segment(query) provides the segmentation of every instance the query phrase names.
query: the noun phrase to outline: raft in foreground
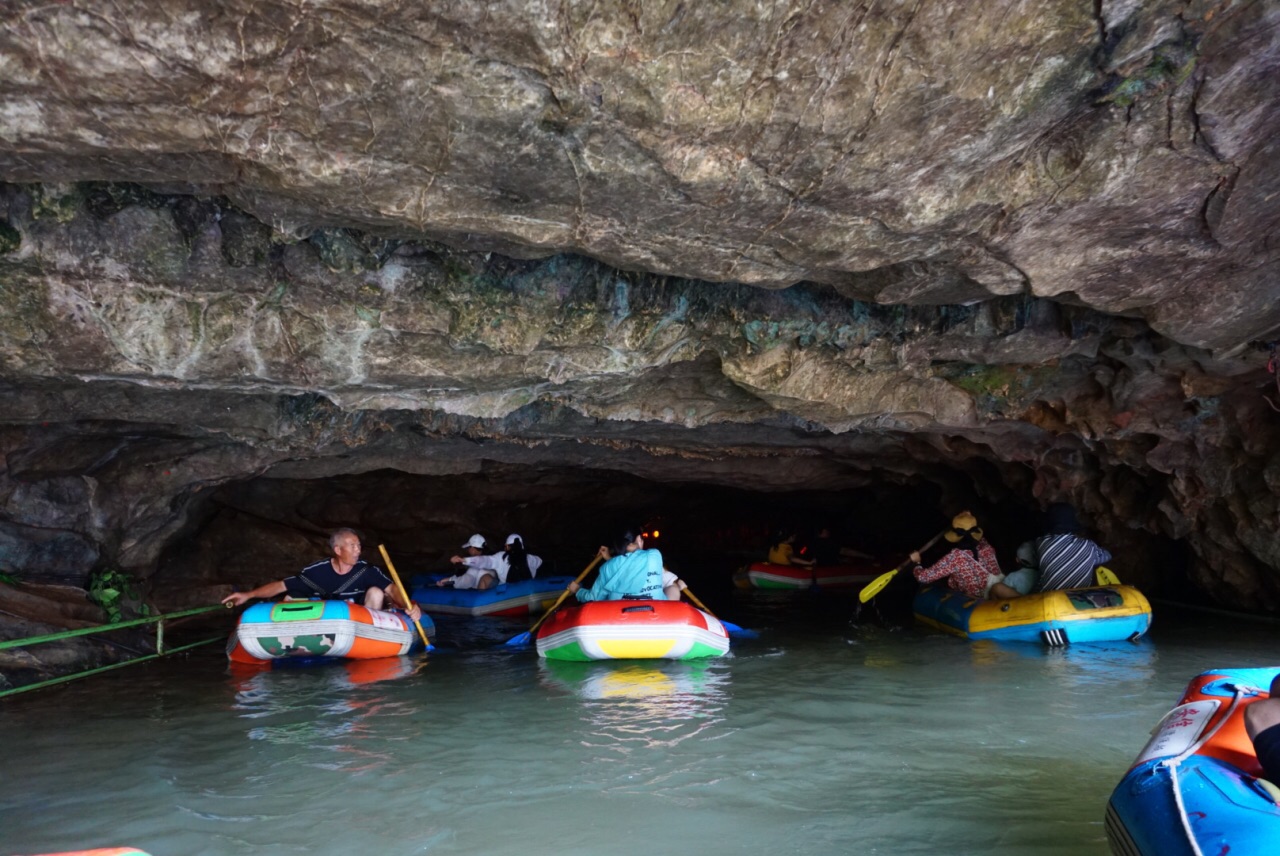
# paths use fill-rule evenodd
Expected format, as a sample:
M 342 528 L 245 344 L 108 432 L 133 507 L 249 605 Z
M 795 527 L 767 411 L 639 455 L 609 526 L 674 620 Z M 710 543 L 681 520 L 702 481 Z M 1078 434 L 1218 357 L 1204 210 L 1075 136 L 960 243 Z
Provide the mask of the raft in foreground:
M 229 640 L 227 654 L 233 662 L 252 664 L 292 658 L 333 658 L 370 659 L 399 656 L 409 652 L 417 637 L 413 623 L 404 613 L 375 610 L 342 601 L 314 601 L 259 602 L 251 605 L 242 613 L 238 625 Z M 421 620 L 426 634 L 434 634 L 434 627 L 425 614 Z
M 536 646 L 539 656 L 550 659 L 581 661 L 619 659 L 662 659 L 683 660 L 722 656 L 729 650 L 729 638 L 725 628 L 716 618 L 682 601 L 652 600 L 617 600 L 592 602 L 561 610 L 543 624 L 536 637 Z
M 444 576 L 438 575 L 414 586 L 411 599 L 429 612 L 475 616 L 486 615 L 517 616 L 541 613 L 551 606 L 574 578 L 562 576 L 538 578 L 497 585 L 489 589 L 458 589 L 436 586 L 434 581 Z
M 757 562 L 746 567 L 746 579 L 753 588 L 797 590 L 816 587 L 845 589 L 864 585 L 883 573 L 884 569 L 876 565 L 846 565 L 816 566 L 812 568 L 789 565 L 780 565 L 767 562 Z
M 1135 640 L 1148 630 L 1152 620 L 1150 604 L 1141 592 L 1130 586 L 1106 586 L 1036 593 L 1008 600 L 981 600 L 972 598 L 941 585 L 932 585 L 921 590 L 914 599 L 913 612 L 918 620 L 928 625 L 972 640 L 989 639 L 1007 641 L 1043 642 L 1050 646 L 1064 646 L 1072 643 Z
M 1280 786 L 1262 779 L 1256 753 L 1243 725 L 1243 712 L 1249 704 L 1268 696 L 1266 690 L 1280 668 L 1220 669 L 1197 676 L 1188 686 L 1179 704 L 1160 721 L 1152 736 L 1110 798 L 1106 814 L 1106 832 L 1112 852 L 1118 856 L 1193 856 L 1229 853 L 1233 856 L 1274 856 L 1280 846 Z

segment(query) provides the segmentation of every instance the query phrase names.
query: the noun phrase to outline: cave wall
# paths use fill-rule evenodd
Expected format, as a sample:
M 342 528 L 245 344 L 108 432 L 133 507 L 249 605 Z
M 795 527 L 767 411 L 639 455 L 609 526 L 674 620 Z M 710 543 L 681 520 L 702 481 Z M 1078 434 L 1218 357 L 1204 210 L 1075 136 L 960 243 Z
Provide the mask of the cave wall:
M 712 485 L 751 491 L 856 490 L 876 481 L 934 483 L 948 508 L 1015 502 L 1037 509 L 1057 499 L 1071 500 L 1106 542 L 1131 548 L 1131 577 L 1159 586 L 1155 544 L 1173 540 L 1187 545 L 1190 582 L 1234 608 L 1277 607 L 1277 431 L 1264 349 L 1220 355 L 1170 341 L 1140 321 L 1023 295 L 966 306 L 879 306 L 813 282 L 778 291 L 624 272 L 578 256 L 521 260 L 342 230 L 283 240 L 225 199 L 163 194 L 126 184 L 64 187 L 53 205 L 46 186 L 7 185 L 0 190 L 0 209 L 19 230 L 22 242 L 0 257 L 0 351 L 7 380 L 3 532 L 6 564 L 30 578 L 80 583 L 94 567 L 119 566 L 152 577 L 167 546 L 192 535 L 192 514 L 214 490 L 258 478 L 314 480 L 381 470 L 432 477 L 477 473 L 492 465 L 565 468 L 672 483 Z M 279 522 L 295 530 L 291 551 L 336 519 L 323 515 Z
M 938 0 L 894 4 L 436 3 L 126 0 L 98 7 L 17 0 L 0 17 L 0 569 L 25 585 L 83 586 L 92 571 L 123 567 L 166 603 L 214 594 L 258 568 L 223 542 L 246 526 L 271 569 L 314 545 L 337 516 L 304 500 L 347 478 L 374 494 L 393 485 L 493 484 L 499 498 L 462 493 L 507 520 L 501 491 L 549 472 L 634 498 L 724 490 L 738 497 L 901 491 L 942 519 L 966 506 L 1024 528 L 1049 501 L 1069 500 L 1142 586 L 1249 611 L 1280 611 L 1280 393 L 1273 365 L 1280 315 L 1280 5 L 1254 2 L 1052 2 L 989 7 Z M 412 520 L 411 553 L 436 556 L 476 510 L 464 501 Z M 391 525 L 360 512 L 374 533 Z

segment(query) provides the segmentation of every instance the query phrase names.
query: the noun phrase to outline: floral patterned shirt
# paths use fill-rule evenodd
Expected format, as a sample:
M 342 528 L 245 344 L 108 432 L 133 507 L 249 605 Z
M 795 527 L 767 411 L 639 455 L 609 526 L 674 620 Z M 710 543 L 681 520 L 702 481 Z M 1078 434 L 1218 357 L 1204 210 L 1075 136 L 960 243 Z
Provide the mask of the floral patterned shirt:
M 954 549 L 928 568 L 916 567 L 913 573 L 916 580 L 925 583 L 947 578 L 949 588 L 974 598 L 985 598 L 990 576 L 1003 577 L 994 550 L 985 539 L 978 544 L 978 559 L 974 560 L 971 550 L 960 548 Z

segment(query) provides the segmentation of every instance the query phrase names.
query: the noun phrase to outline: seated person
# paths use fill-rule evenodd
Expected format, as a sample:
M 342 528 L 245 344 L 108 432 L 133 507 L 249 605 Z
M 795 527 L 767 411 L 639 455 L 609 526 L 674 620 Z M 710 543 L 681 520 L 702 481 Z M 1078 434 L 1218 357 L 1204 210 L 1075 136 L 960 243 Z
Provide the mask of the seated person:
M 797 557 L 794 552 L 794 544 L 796 540 L 796 533 L 786 530 L 779 530 L 776 534 L 773 542 L 770 547 L 767 560 L 769 564 L 809 567 L 815 566 L 813 561 Z
M 1072 507 L 1065 503 L 1055 503 L 1048 508 L 1049 533 L 1035 540 L 1039 577 L 1034 590 L 1038 592 L 1093 586 L 1095 568 L 1111 559 L 1111 554 L 1093 542 L 1076 534 L 1080 528 Z
M 662 582 L 663 592 L 667 600 L 677 601 L 681 599 L 681 592 L 688 587 L 678 576 L 664 567 L 662 573 Z
M 421 618 L 421 610 L 415 603 L 405 604 L 401 601 L 391 580 L 378 568 L 360 559 L 361 547 L 359 536 L 350 528 L 341 528 L 332 533 L 329 542 L 334 558 L 319 561 L 306 567 L 296 575 L 260 586 L 248 592 L 239 592 L 228 595 L 221 603 L 238 606 L 252 599 L 273 597 L 287 593 L 291 598 L 306 599 L 317 596 L 323 599 L 343 600 L 379 610 L 393 606 L 402 608 L 415 622 Z
M 819 529 L 811 545 L 810 555 L 817 566 L 830 566 L 839 565 L 841 560 L 841 549 L 829 528 L 825 526 Z
M 643 530 L 634 528 L 625 531 L 616 541 L 612 550 L 607 546 L 601 546 L 597 555 L 606 560 L 599 570 L 595 583 L 589 588 L 582 588 L 575 580 L 569 583 L 567 590 L 575 595 L 579 602 L 630 599 L 663 599 L 663 562 L 660 550 L 643 548 Z
M 1265 778 L 1271 782 L 1280 785 L 1280 675 L 1277 675 L 1271 683 L 1269 690 L 1270 697 L 1253 702 L 1245 709 L 1244 718 L 1246 731 L 1254 745 L 1257 757 L 1263 769 Z
M 505 551 L 493 556 L 493 566 L 497 573 L 499 583 L 517 582 L 536 578 L 536 574 L 542 563 L 541 558 L 526 552 L 523 540 L 518 534 L 511 534 L 506 538 Z
M 1019 597 L 1019 593 L 1003 583 L 1003 576 L 993 548 L 984 538 L 975 517 L 966 510 L 952 520 L 952 529 L 944 534 L 945 540 L 957 546 L 928 568 L 922 568 L 920 552 L 912 552 L 909 558 L 916 564 L 912 574 L 918 582 L 930 582 L 945 578 L 949 588 L 976 599 Z
M 496 554 L 488 556 L 482 555 L 487 541 L 479 534 L 475 534 L 462 545 L 469 555 L 464 557 L 457 555 L 450 557 L 450 563 L 466 566 L 466 570 L 462 573 L 439 580 L 436 586 L 451 586 L 457 590 L 474 589 L 486 590 L 497 584 L 498 574 L 493 560 Z
M 1034 542 L 1024 542 L 1017 550 L 1017 557 L 1018 569 L 1005 575 L 1003 582 L 1023 595 L 1028 594 L 1032 591 L 1039 575 L 1036 565 L 1036 554 Z

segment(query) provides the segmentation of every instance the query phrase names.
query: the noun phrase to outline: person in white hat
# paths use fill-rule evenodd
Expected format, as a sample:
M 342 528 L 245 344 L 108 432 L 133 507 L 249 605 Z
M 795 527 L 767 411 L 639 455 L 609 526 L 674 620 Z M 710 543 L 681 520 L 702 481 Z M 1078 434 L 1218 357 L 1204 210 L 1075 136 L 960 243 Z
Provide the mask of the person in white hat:
M 521 536 L 513 533 L 506 538 L 504 551 L 491 557 L 494 569 L 497 573 L 500 583 L 517 582 L 536 578 L 536 574 L 542 563 L 541 557 L 527 553 Z
M 453 564 L 466 566 L 465 572 L 437 581 L 436 586 L 451 586 L 456 589 L 489 589 L 498 583 L 498 575 L 492 561 L 494 557 L 482 555 L 487 542 L 481 534 L 474 534 L 462 546 L 467 551 L 467 556 L 454 555 L 450 560 Z

